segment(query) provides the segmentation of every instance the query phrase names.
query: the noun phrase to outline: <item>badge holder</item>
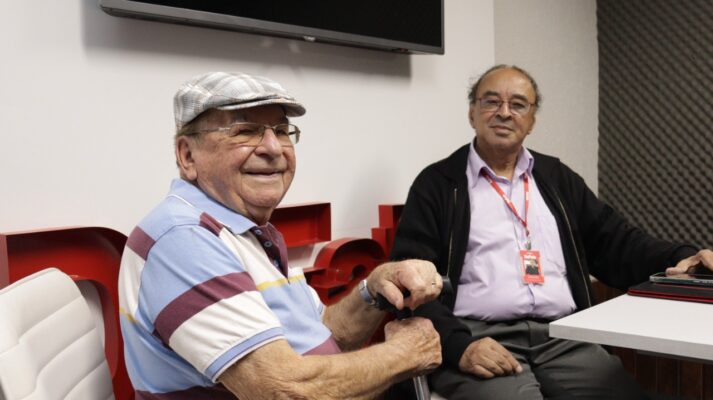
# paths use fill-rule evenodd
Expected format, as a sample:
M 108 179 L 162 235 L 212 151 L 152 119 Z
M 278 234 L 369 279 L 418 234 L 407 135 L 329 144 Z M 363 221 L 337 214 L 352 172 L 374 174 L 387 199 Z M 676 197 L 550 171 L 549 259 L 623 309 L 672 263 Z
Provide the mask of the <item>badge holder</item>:
M 544 284 L 544 276 L 540 259 L 540 252 L 537 250 L 519 250 L 522 267 L 523 282 L 527 284 Z

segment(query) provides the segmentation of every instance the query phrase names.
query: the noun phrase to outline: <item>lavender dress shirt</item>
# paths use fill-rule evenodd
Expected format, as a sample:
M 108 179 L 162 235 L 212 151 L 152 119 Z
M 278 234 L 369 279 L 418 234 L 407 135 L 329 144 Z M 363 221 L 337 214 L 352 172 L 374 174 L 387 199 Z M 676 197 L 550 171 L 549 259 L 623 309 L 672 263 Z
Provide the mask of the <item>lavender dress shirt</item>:
M 471 204 L 471 221 L 469 238 L 462 273 L 460 278 L 454 312 L 456 316 L 489 321 L 502 321 L 533 318 L 556 319 L 574 312 L 575 305 L 567 279 L 567 274 L 558 230 L 555 219 L 544 201 L 532 176 L 534 158 L 524 147 L 518 157 L 512 182 L 505 178 L 497 176 L 475 151 L 473 144 L 471 144 L 467 168 L 468 187 Z M 500 196 L 481 174 L 482 170 L 489 174 L 511 200 L 521 217 L 524 217 L 525 194 L 523 176 L 528 173 L 529 179 L 530 202 L 527 219 L 532 241 L 532 249 L 540 252 L 541 267 L 545 277 L 544 284 L 527 284 L 523 281 L 521 260 L 519 251 L 525 248 L 526 238 L 525 229 Z

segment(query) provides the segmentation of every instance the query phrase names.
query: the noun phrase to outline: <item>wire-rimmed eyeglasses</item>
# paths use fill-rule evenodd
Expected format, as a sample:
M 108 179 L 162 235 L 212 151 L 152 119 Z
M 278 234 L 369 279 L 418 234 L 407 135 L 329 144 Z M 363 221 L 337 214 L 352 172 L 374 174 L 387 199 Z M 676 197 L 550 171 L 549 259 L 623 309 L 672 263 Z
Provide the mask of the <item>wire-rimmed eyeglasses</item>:
M 271 126 L 271 125 L 249 122 L 238 122 L 227 126 L 190 132 L 190 135 L 206 132 L 216 132 L 214 131 L 224 132 L 238 144 L 246 146 L 258 146 L 261 142 L 267 129 L 271 129 L 281 146 L 292 146 L 299 142 L 300 132 L 299 128 L 294 124 L 284 123 Z
M 524 116 L 530 111 L 534 103 L 530 103 L 525 100 L 526 99 L 514 98 L 508 101 L 505 101 L 498 97 L 494 96 L 488 96 L 476 99 L 479 103 L 481 110 L 487 112 L 494 112 L 499 110 L 503 104 L 507 104 L 510 112 L 519 116 Z

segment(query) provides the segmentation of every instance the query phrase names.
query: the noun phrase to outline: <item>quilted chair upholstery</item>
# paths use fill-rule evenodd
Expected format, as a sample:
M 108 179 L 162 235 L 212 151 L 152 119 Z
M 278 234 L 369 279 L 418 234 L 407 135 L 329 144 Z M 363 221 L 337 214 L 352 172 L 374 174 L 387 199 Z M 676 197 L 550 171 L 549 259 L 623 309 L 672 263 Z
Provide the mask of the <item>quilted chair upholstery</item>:
M 110 374 L 100 337 L 103 333 L 98 330 L 90 310 L 76 285 L 69 276 L 54 268 L 49 268 L 28 276 L 0 290 L 0 400 L 97 400 L 114 399 Z

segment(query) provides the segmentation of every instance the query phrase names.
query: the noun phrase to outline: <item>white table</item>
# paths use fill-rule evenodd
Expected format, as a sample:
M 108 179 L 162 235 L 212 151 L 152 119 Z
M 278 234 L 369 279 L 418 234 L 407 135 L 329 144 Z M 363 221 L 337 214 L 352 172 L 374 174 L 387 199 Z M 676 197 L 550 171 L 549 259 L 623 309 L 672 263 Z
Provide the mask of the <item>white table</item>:
M 711 363 L 713 359 L 713 304 L 697 303 L 623 295 L 561 319 L 550 324 L 550 336 L 554 337 L 634 349 Z

